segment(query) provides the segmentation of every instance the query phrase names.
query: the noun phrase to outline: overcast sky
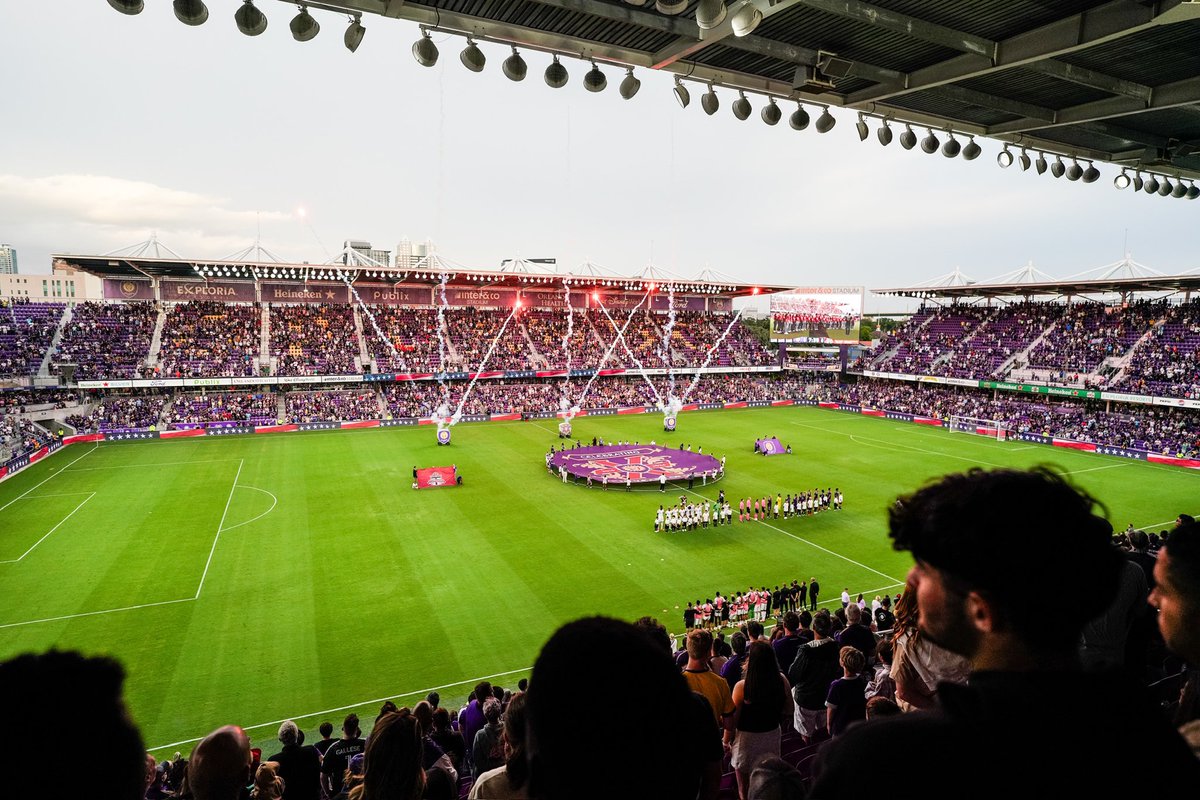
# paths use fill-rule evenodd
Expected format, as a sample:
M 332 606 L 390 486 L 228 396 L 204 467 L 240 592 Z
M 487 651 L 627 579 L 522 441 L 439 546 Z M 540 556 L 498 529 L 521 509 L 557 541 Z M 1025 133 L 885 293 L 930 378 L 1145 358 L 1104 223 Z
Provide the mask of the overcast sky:
M 529 76 L 513 84 L 499 70 L 508 49 L 484 42 L 488 62 L 483 74 L 470 73 L 459 64 L 460 37 L 436 36 L 442 54 L 436 68 L 421 68 L 409 53 L 419 29 L 410 22 L 367 17 L 365 39 L 355 55 L 343 47 L 344 17 L 314 10 L 323 30 L 313 42 L 296 43 L 287 29 L 294 5 L 260 1 L 271 22 L 263 36 L 246 38 L 233 25 L 234 0 L 209 0 L 210 20 L 196 29 L 177 23 L 168 0 L 148 0 L 141 16 L 124 17 L 102 0 L 74 0 L 68 3 L 6 3 L 0 12 L 3 100 L 0 135 L 0 240 L 18 248 L 22 272 L 49 272 L 49 252 L 99 253 L 157 237 L 186 258 L 220 258 L 244 249 L 256 239 L 282 259 L 323 262 L 351 237 L 391 251 L 402 237 L 434 241 L 442 255 L 472 267 L 495 268 L 503 258 L 557 257 L 561 269 L 589 261 L 628 275 L 651 263 L 689 278 L 708 266 L 742 280 L 795 285 L 831 284 L 908 285 L 959 268 L 980 281 L 1030 262 L 1059 278 L 1121 259 L 1126 239 L 1135 259 L 1168 274 L 1200 267 L 1194 248 L 1200 203 L 1114 190 L 1111 167 L 1091 186 L 996 166 L 997 143 L 981 140 L 985 153 L 973 163 L 857 140 L 853 115 L 835 110 L 839 125 L 826 135 L 788 128 L 789 103 L 774 129 L 754 115 L 740 123 L 729 110 L 736 94 L 718 90 L 723 106 L 713 118 L 700 111 L 698 85 L 687 110 L 673 102 L 671 76 L 639 69 L 642 91 L 629 102 L 616 92 L 623 72 L 608 66 L 608 90 L 592 95 L 583 88 L 584 63 L 565 58 L 570 84 L 554 91 L 541 80 L 548 56 L 528 52 Z

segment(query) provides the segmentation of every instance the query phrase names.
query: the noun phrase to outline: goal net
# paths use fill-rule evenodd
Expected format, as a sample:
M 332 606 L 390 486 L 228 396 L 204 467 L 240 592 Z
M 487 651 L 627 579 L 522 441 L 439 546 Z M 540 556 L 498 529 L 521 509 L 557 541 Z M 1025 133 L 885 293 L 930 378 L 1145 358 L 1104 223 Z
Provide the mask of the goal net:
M 989 437 L 1001 441 L 1007 441 L 1011 435 L 1011 430 L 1007 423 L 1001 421 L 955 415 L 949 418 L 946 428 L 953 433 L 965 433 Z

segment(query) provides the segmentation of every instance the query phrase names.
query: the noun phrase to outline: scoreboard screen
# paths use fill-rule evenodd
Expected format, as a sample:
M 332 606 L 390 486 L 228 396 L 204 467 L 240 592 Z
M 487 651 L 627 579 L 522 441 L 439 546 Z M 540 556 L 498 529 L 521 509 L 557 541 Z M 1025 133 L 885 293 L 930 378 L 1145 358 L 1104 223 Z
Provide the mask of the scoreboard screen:
M 801 287 L 770 296 L 770 340 L 778 342 L 816 343 L 847 343 L 858 342 L 865 292 L 864 287 L 833 286 L 829 287 Z

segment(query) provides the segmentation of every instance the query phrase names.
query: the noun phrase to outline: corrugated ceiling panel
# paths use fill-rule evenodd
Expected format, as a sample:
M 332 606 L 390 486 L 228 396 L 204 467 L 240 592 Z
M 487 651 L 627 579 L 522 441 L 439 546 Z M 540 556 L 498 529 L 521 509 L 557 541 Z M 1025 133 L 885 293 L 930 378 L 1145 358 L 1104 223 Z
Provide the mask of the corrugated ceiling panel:
M 1062 57 L 1065 62 L 1137 82 L 1154 86 L 1200 75 L 1200 21 L 1161 27 Z
M 886 102 L 890 105 L 939 116 L 952 120 L 986 126 L 1008 121 L 1014 119 L 1012 115 L 991 109 L 984 108 L 940 95 L 935 89 L 891 99 Z
M 1000 40 L 1034 29 L 1093 7 L 1104 5 L 1107 0 L 1056 0 L 1049 2 L 1034 0 L 873 0 L 874 5 L 922 20 L 993 40 Z
M 1109 97 L 1109 93 L 1061 80 L 1050 76 L 1019 68 L 1014 68 L 959 82 L 963 87 L 1009 99 L 1036 104 L 1056 110 Z

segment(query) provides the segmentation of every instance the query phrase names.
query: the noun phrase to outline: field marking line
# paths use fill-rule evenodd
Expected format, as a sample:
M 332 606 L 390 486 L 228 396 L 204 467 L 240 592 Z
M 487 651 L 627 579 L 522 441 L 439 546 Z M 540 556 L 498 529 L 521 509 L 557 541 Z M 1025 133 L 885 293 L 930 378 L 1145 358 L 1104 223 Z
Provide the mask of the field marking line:
M 244 464 L 244 459 L 239 459 L 239 466 L 236 474 L 215 536 L 197 589 L 193 599 L 198 599 L 201 593 L 213 556 L 215 552 L 234 493 L 237 488 L 237 482 Z
M 1127 463 L 1119 463 L 1079 470 L 1062 473 L 1065 475 L 1073 475 L 1097 471 L 1127 467 L 1132 464 Z
M 1035 449 L 1039 446 L 1035 445 L 1029 445 L 1010 449 L 1010 452 L 1017 452 Z
M 16 559 L 0 560 L 0 564 L 16 563 L 20 561 L 52 534 L 68 520 L 81 508 L 95 496 L 97 492 L 90 492 L 85 500 L 81 501 L 77 506 L 20 556 Z
M 38 495 L 34 495 L 20 499 L 28 499 L 32 500 L 52 497 L 67 496 L 75 496 L 89 494 L 93 493 L 86 491 L 81 491 L 79 492 L 73 492 L 57 493 Z
M 4 629 L 42 623 L 60 621 L 112 613 L 187 602 L 193 602 L 196 598 L 183 598 L 181 599 L 155 602 L 104 610 L 77 613 L 59 616 L 12 623 L 0 624 L 0 629 Z
M 911 425 L 906 426 L 892 426 L 893 430 L 901 431 L 911 435 L 922 436 L 928 438 L 933 438 L 945 441 L 945 437 L 951 433 L 943 427 L 942 433 L 931 433 L 918 429 L 922 426 Z M 982 437 L 978 437 L 981 441 L 974 441 L 970 444 L 996 449 L 1005 450 L 1011 452 L 1013 449 L 1008 447 L 1004 444 L 996 443 L 994 439 L 990 441 Z
M 1005 468 L 1005 465 L 973 458 L 934 451 L 909 445 L 883 442 L 879 440 L 862 437 L 852 434 L 848 434 L 851 441 L 865 446 L 901 453 L 907 450 L 930 454 L 976 464 L 981 464 L 997 468 Z
M 241 726 L 243 730 L 251 730 L 279 725 L 286 720 L 300 720 L 337 713 L 380 703 L 391 699 L 425 695 L 432 692 L 492 679 L 531 671 L 533 666 L 468 679 L 452 683 L 394 694 L 357 703 L 296 716 L 290 716 L 279 720 L 246 726 Z M 151 752 L 172 748 L 182 745 L 200 741 L 202 737 L 198 737 L 153 747 L 146 749 Z
M 273 499 L 272 505 L 265 511 L 253 518 L 236 524 L 224 529 L 226 532 L 251 523 L 260 519 L 273 511 L 278 503 L 278 499 L 272 492 L 247 485 L 243 485 L 236 487 L 242 489 L 249 489 L 266 494 Z
M 98 448 L 94 447 L 85 452 L 61 469 L 53 473 L 17 497 L 0 507 L 0 512 L 7 508 L 15 502 L 23 498 L 34 490 L 58 475 L 80 460 L 88 456 Z
M 751 520 L 785 535 L 846 561 L 875 574 L 893 581 L 899 581 L 894 576 L 888 575 L 813 542 L 785 531 L 760 520 Z M 702 498 L 712 503 L 712 500 L 699 493 L 672 482 L 676 488 Z
M 229 458 L 227 459 L 220 459 L 166 462 L 144 463 L 115 465 L 91 468 L 78 468 L 71 471 L 93 471 L 142 467 L 158 467 L 178 465 L 189 465 L 207 463 L 232 462 L 240 459 Z

